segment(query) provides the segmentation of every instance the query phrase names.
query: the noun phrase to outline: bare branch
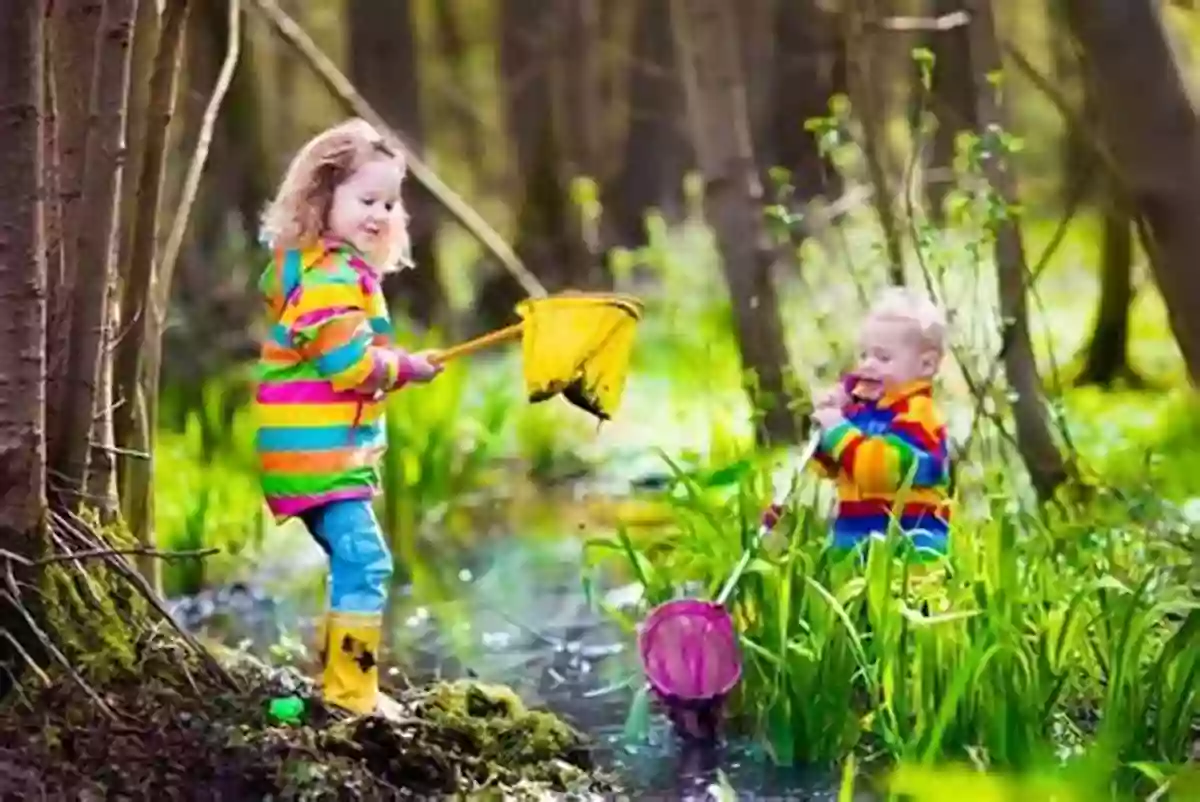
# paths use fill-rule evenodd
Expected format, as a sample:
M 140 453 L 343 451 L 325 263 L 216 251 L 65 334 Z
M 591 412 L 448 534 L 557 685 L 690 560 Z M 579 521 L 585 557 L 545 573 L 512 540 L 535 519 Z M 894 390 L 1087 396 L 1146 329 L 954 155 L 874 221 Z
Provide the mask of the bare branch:
M 0 549 L 0 557 L 28 567 L 36 567 L 54 564 L 115 556 L 150 556 L 165 560 L 188 559 L 200 559 L 220 552 L 219 548 L 211 547 L 206 549 L 177 551 L 167 551 L 144 548 L 133 548 L 125 549 L 107 548 L 62 554 L 36 560 L 31 560 L 8 550 Z
M 302 28 L 272 0 L 254 0 L 256 7 L 271 24 L 275 30 L 308 64 L 346 108 L 392 138 L 404 152 L 413 178 L 423 185 L 467 230 L 488 251 L 497 259 L 529 295 L 543 298 L 548 292 L 497 232 L 456 193 L 447 186 L 433 170 L 413 149 L 365 100 L 345 76 Z
M 204 167 L 207 161 L 219 111 L 232 83 L 240 53 L 241 35 L 240 29 L 241 9 L 240 0 L 229 0 L 228 42 L 223 63 L 204 113 L 195 149 L 188 168 L 175 217 L 154 280 L 151 303 L 160 335 L 166 317 L 174 271 L 184 235 L 190 218 L 190 212 L 198 191 Z

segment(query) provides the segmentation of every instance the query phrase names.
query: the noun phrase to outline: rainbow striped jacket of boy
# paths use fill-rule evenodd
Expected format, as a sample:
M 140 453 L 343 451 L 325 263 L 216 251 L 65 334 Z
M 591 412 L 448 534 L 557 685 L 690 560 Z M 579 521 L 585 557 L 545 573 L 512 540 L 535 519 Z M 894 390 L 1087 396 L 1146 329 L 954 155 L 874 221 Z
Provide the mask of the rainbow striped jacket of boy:
M 900 530 L 908 535 L 914 547 L 945 553 L 950 519 L 949 497 L 950 475 L 947 430 L 932 398 L 932 387 L 929 381 L 920 381 L 889 391 L 875 403 L 855 398 L 844 408 L 845 421 L 823 432 L 814 462 L 820 472 L 836 481 L 838 500 L 833 526 L 833 547 L 850 550 L 867 540 L 872 534 L 886 535 L 895 509 Z
M 378 462 L 386 446 L 384 407 L 386 393 L 403 385 L 409 376 L 406 359 L 393 348 L 393 329 L 378 277 L 354 247 L 339 240 L 324 240 L 305 250 L 276 250 L 258 285 L 266 301 L 269 327 L 257 367 L 257 446 L 263 491 L 270 511 L 280 521 L 336 500 L 373 498 L 379 487 Z

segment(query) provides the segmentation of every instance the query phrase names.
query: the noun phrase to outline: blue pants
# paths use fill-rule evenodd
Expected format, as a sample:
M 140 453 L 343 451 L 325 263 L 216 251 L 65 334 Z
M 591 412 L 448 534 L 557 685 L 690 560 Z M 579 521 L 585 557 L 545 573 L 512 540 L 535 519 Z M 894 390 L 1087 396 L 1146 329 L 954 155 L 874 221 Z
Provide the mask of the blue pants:
M 394 568 L 392 557 L 369 500 L 356 499 L 333 502 L 306 512 L 300 516 L 310 533 L 327 554 L 330 562 L 330 609 L 334 612 L 369 614 L 383 614 Z

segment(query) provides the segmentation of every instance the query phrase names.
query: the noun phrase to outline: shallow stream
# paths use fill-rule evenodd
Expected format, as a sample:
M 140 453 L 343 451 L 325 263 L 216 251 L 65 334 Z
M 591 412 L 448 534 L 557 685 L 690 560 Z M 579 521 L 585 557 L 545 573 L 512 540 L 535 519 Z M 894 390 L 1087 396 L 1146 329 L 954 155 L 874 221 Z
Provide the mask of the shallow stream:
M 655 714 L 647 739 L 629 743 L 622 734 L 633 692 L 626 683 L 638 664 L 631 639 L 589 603 L 581 578 L 582 544 L 578 537 L 505 538 L 462 557 L 457 566 L 445 560 L 441 576 L 458 586 L 444 589 L 447 602 L 430 601 L 408 586 L 398 589 L 391 615 L 394 637 L 389 649 L 411 681 L 468 676 L 509 685 L 530 705 L 543 706 L 565 717 L 594 739 L 600 764 L 617 772 L 636 799 L 714 799 L 707 790 L 720 768 L 741 799 L 836 800 L 836 780 L 826 772 L 775 768 L 754 745 L 733 740 L 714 756 L 680 751 L 664 718 Z M 240 642 L 258 655 L 280 659 L 278 640 L 311 642 L 313 623 L 320 611 L 320 591 L 309 588 L 272 596 L 249 586 L 234 586 L 175 601 L 176 616 L 191 629 L 234 645 Z M 617 604 L 637 601 L 633 588 L 594 588 Z M 294 560 L 319 570 L 321 552 L 298 554 L 299 542 L 286 549 Z M 395 667 L 387 673 L 391 682 L 400 674 Z

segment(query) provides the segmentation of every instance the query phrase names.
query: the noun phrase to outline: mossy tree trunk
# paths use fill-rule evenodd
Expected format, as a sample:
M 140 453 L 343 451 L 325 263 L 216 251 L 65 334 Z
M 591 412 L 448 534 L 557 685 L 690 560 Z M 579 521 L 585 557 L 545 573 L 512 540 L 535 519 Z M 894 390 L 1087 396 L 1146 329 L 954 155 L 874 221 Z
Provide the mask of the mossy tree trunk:
M 670 219 L 677 219 L 682 205 L 683 177 L 694 161 L 694 154 L 684 128 L 683 92 L 676 65 L 671 27 L 669 0 L 644 0 L 637 4 L 631 58 L 626 68 L 628 118 L 620 163 L 612 179 L 605 183 L 603 204 L 608 246 L 635 248 L 646 244 L 645 215 L 653 209 L 658 209 Z

